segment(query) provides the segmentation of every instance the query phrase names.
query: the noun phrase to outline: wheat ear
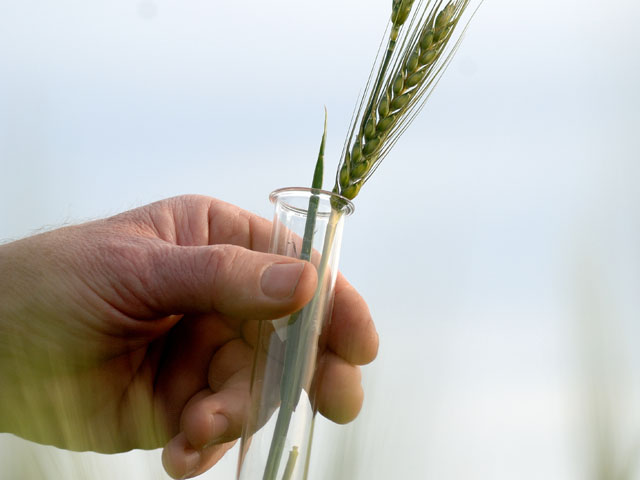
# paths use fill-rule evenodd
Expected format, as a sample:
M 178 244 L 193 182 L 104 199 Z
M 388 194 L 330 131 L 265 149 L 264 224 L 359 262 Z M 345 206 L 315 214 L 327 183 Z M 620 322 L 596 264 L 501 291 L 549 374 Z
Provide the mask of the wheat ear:
M 387 52 L 378 68 L 375 82 L 369 93 L 366 107 L 360 109 L 348 138 L 342 160 L 339 167 L 334 191 L 352 200 L 406 127 L 410 123 L 449 62 L 455 49 L 447 49 L 458 23 L 470 0 L 451 1 L 444 6 L 442 1 L 421 1 L 412 13 L 413 1 L 403 0 L 394 0 L 390 36 Z M 411 18 L 407 31 L 402 36 L 401 31 L 408 18 Z M 396 43 L 400 43 L 400 48 L 396 48 Z

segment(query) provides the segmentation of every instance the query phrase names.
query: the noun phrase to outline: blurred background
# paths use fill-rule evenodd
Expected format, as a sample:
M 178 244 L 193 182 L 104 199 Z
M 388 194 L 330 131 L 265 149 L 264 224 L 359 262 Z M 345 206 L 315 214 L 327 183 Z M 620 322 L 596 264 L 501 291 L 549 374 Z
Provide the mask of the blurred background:
M 341 268 L 368 301 L 382 338 L 378 361 L 364 369 L 366 396 L 362 415 L 349 427 L 318 422 L 311 479 L 620 479 L 640 479 L 640 237 L 640 5 L 630 0 L 486 0 L 473 20 L 460 51 L 422 113 L 357 198 L 356 212 L 346 225 Z M 5 242 L 58 226 L 107 216 L 169 196 L 192 192 L 214 196 L 270 218 L 269 192 L 278 187 L 310 184 L 326 104 L 329 114 L 326 185 L 330 189 L 354 103 L 366 79 L 390 11 L 391 0 L 250 0 L 242 2 L 187 0 L 1 0 L 0 5 L 0 241 Z M 0 479 L 164 479 L 158 450 L 110 456 L 64 452 L 0 434 Z M 237 448 L 202 479 L 234 479 Z

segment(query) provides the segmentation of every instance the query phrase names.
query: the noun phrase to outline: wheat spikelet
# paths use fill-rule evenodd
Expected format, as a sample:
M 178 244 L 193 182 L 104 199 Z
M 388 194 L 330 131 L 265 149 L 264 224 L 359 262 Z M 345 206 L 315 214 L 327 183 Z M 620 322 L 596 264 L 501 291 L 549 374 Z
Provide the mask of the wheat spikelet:
M 361 105 L 348 138 L 338 172 L 334 191 L 348 198 L 353 199 L 420 108 L 454 53 L 457 45 L 447 48 L 462 15 L 471 0 L 454 0 L 443 6 L 442 0 L 433 4 L 430 0 L 419 2 L 412 15 L 413 0 L 393 0 L 390 35 L 386 54 L 378 69 L 375 82 L 369 92 L 366 106 Z M 401 34 L 402 26 L 410 19 L 407 31 Z M 396 43 L 400 43 L 400 48 L 396 49 Z

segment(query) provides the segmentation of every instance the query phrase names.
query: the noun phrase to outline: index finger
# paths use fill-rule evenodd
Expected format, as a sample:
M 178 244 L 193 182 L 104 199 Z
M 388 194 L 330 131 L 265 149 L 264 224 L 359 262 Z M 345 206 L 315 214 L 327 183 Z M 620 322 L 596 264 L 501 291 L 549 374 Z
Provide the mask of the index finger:
M 112 217 L 110 221 L 123 223 L 128 227 L 135 225 L 147 234 L 179 246 L 202 246 L 222 244 L 230 244 L 261 252 L 267 252 L 269 247 L 271 222 L 236 206 L 214 198 L 200 195 L 185 195 L 167 199 Z

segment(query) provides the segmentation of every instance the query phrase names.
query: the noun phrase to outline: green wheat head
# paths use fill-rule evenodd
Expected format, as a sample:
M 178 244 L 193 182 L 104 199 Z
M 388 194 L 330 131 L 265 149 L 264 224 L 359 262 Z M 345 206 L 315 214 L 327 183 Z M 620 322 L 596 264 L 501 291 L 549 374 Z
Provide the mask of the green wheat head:
M 443 1 L 422 0 L 415 5 L 413 0 L 393 0 L 390 30 L 386 51 L 374 68 L 349 132 L 338 171 L 334 191 L 352 200 L 422 107 L 456 50 L 460 40 L 451 45 L 458 24 L 470 0 L 455 0 L 443 5 Z

